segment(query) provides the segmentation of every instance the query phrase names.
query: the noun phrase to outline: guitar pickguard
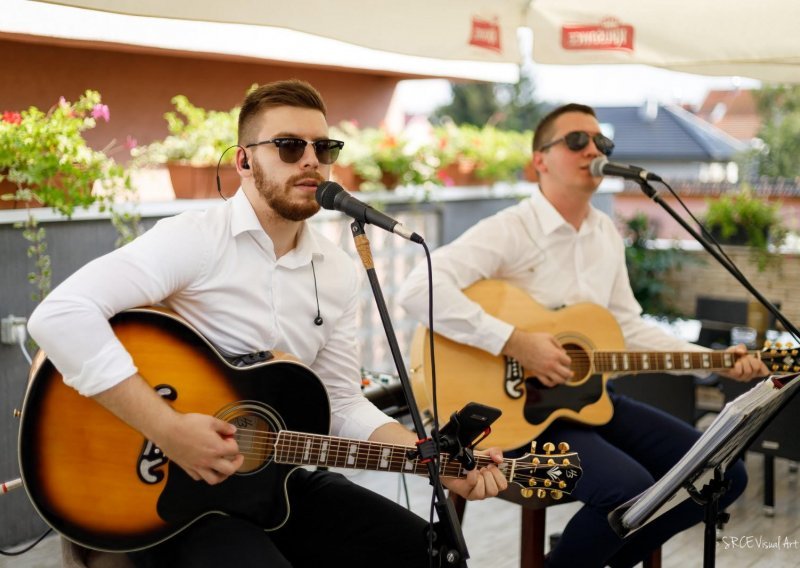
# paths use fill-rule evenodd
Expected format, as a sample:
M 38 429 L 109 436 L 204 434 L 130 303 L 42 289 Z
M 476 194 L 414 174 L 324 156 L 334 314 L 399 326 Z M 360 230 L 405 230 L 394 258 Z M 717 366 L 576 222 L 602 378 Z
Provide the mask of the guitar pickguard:
M 544 386 L 536 377 L 528 377 L 525 382 L 526 390 L 526 399 L 523 413 L 526 420 L 532 424 L 541 424 L 550 416 L 557 411 L 567 410 L 578 414 L 582 409 L 599 401 L 604 393 L 603 375 L 596 374 L 590 376 L 576 387 L 567 383 L 554 388 Z

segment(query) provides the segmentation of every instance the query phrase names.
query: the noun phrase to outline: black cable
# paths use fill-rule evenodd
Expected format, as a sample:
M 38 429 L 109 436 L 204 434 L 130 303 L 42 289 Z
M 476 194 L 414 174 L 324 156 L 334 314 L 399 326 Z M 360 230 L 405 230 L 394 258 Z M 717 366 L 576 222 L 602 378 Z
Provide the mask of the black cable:
M 432 390 L 433 422 L 433 426 L 431 430 L 431 435 L 436 451 L 434 462 L 437 471 L 439 470 L 440 456 L 440 452 L 438 430 L 438 409 L 435 366 L 434 347 L 433 308 L 433 293 L 432 264 L 431 255 L 427 245 L 423 240 L 422 245 L 424 249 L 426 257 L 428 272 L 428 290 L 429 294 L 428 303 L 428 317 L 430 356 Z M 432 568 L 434 559 L 434 516 L 436 505 L 436 489 L 432 491 L 429 513 L 429 550 L 431 553 L 429 556 L 429 566 Z
M 23 549 L 16 551 L 7 551 L 0 549 L 0 555 L 7 556 L 18 556 L 23 554 L 29 551 L 41 542 L 48 534 L 52 532 L 52 529 L 48 529 L 31 544 Z

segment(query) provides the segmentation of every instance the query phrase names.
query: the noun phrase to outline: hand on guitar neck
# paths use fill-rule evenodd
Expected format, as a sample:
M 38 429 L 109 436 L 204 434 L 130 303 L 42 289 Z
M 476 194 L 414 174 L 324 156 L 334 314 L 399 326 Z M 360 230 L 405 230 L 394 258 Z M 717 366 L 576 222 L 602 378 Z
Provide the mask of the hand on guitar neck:
M 517 360 L 528 375 L 537 377 L 542 384 L 549 387 L 553 387 L 564 383 L 573 377 L 574 373 L 570 367 L 571 360 L 567 353 L 552 334 L 540 332 L 530 332 L 515 328 L 502 350 L 502 354 Z
M 536 376 L 544 386 L 553 387 L 565 383 L 574 377 L 570 358 L 566 351 L 553 335 L 545 332 L 531 332 L 515 328 L 501 353 L 518 361 L 528 376 Z M 729 347 L 726 351 L 734 353 L 738 356 L 734 367 L 728 370 L 719 370 L 718 374 L 737 381 L 744 382 L 769 375 L 770 371 L 762 360 L 752 355 L 743 344 Z
M 746 382 L 756 378 L 764 377 L 770 374 L 770 371 L 762 360 L 751 355 L 743 343 L 738 345 L 729 347 L 726 351 L 732 352 L 738 355 L 737 361 L 732 369 L 723 371 L 717 371 L 719 375 L 741 382 Z

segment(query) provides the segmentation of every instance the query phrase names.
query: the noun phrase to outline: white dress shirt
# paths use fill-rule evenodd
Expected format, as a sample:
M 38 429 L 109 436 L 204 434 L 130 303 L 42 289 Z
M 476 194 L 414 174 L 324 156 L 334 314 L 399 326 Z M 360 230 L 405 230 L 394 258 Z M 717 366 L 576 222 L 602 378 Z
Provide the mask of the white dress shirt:
M 354 262 L 344 251 L 304 223 L 295 248 L 277 260 L 272 241 L 263 230 L 245 194 L 240 190 L 231 200 L 202 212 L 187 212 L 158 222 L 155 227 L 128 245 L 90 262 L 57 287 L 36 309 L 29 320 L 29 331 L 64 377 L 66 383 L 88 397 L 112 387 L 136 372 L 135 362 L 115 336 L 107 319 L 124 309 L 161 303 L 181 315 L 224 354 L 239 355 L 266 350 L 276 350 L 293 354 L 317 373 L 326 387 L 331 401 L 331 431 L 333 435 L 365 439 L 378 427 L 393 420 L 362 396 L 356 346 L 356 315 L 359 281 Z M 323 326 L 314 325 L 317 309 L 313 261 Z
M 432 256 L 434 295 L 434 325 L 437 332 L 455 341 L 483 349 L 495 355 L 499 354 L 513 331 L 511 325 L 490 315 L 460 292 L 478 280 L 493 278 L 504 280 L 527 292 L 542 306 L 553 309 L 582 302 L 592 302 L 610 310 L 621 327 L 627 349 L 662 350 L 700 350 L 704 349 L 674 337 L 640 318 L 641 309 L 631 290 L 626 266 L 623 240 L 609 217 L 593 207 L 578 231 L 568 223 L 537 189 L 531 197 L 479 222 L 450 244 L 435 251 Z M 412 271 L 400 290 L 399 303 L 420 322 L 427 322 L 427 266 L 421 263 Z

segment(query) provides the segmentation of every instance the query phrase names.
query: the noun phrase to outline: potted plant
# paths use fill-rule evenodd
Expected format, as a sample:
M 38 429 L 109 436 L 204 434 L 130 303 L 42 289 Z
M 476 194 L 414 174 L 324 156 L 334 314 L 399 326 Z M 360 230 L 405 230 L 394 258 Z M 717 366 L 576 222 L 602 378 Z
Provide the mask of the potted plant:
M 434 181 L 437 161 L 429 143 L 411 140 L 404 133 L 394 134 L 383 127 L 377 128 L 359 128 L 355 121 L 344 121 L 337 126 L 331 127 L 330 132 L 331 137 L 345 141 L 344 148 L 333 170 L 333 177 L 344 186 L 353 189 L 393 189 L 399 185 L 418 185 L 430 181 Z
M 769 262 L 779 257 L 770 253 L 769 246 L 780 247 L 786 239 L 788 231 L 780 213 L 780 202 L 769 203 L 766 199 L 756 197 L 748 184 L 743 184 L 739 192 L 732 194 L 724 194 L 718 198 L 708 201 L 708 207 L 705 214 L 704 224 L 707 230 L 720 242 L 751 247 L 755 255 L 755 260 L 759 270 L 764 270 Z
M 0 208 L 28 208 L 27 220 L 17 225 L 28 243 L 28 255 L 34 262 L 36 271 L 29 274 L 28 278 L 35 290 L 33 299 L 39 301 L 50 291 L 50 259 L 48 255 L 45 229 L 39 225 L 30 207 L 49 207 L 69 218 L 77 208 L 86 208 L 96 203 L 101 211 L 111 210 L 112 222 L 126 241 L 138 235 L 138 214 L 127 212 L 121 213 L 113 207 L 114 201 L 121 197 L 130 200 L 134 195 L 129 175 L 124 168 L 107 155 L 109 148 L 99 151 L 91 149 L 82 135 L 85 131 L 94 128 L 99 120 L 109 121 L 110 115 L 109 106 L 102 104 L 99 92 L 88 90 L 73 103 L 63 98 L 45 113 L 34 106 L 20 112 L 5 111 L 0 122 Z
M 5 182 L 0 204 L 6 208 L 37 206 L 51 207 L 69 218 L 77 207 L 86 207 L 98 202 L 104 210 L 117 190 L 131 188 L 130 180 L 124 169 L 108 156 L 107 151 L 97 151 L 88 146 L 83 136 L 83 132 L 96 126 L 98 120 L 110 120 L 109 108 L 102 103 L 99 92 L 88 90 L 73 104 L 62 97 L 59 102 L 46 112 L 34 107 L 18 112 L 5 110 L 0 121 L 0 180 Z
M 208 110 L 195 106 L 185 95 L 176 95 L 171 101 L 176 110 L 165 113 L 169 136 L 132 151 L 137 165 L 167 165 L 176 198 L 211 198 L 217 195 L 216 174 L 217 165 L 222 155 L 219 174 L 221 189 L 231 191 L 239 185 L 239 177 L 234 165 L 235 152 L 231 151 L 224 154 L 225 150 L 237 143 L 239 106 L 226 111 Z
M 441 165 L 438 176 L 446 185 L 479 185 L 501 181 L 510 181 L 518 178 L 523 169 L 530 160 L 532 135 L 530 131 L 520 132 L 501 130 L 489 125 L 480 128 L 470 124 L 463 124 L 459 126 L 449 123 L 435 129 L 436 149 Z

